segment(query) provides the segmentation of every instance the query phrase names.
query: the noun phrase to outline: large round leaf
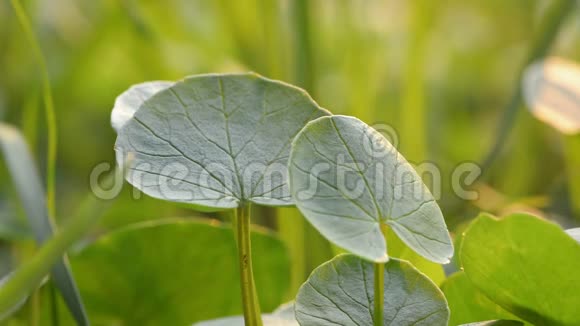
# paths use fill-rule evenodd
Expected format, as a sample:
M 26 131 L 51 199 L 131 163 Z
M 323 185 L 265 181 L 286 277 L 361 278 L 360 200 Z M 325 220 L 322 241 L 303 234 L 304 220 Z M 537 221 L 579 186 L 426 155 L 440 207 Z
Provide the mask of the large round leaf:
M 167 88 L 173 84 L 173 82 L 167 81 L 151 81 L 134 85 L 117 97 L 111 115 L 111 125 L 117 132 L 128 122 L 143 103 L 158 92 Z
M 527 214 L 515 214 L 499 219 L 486 215 L 480 215 L 465 232 L 460 255 L 464 270 L 470 281 L 488 297 L 501 306 L 524 320 L 540 325 L 580 325 L 580 295 L 580 245 L 555 224 Z
M 298 294 L 295 305 L 296 318 L 301 325 L 308 326 L 325 326 L 330 325 L 353 326 L 373 325 L 374 303 L 374 265 L 353 255 L 347 254 L 338 256 L 317 268 L 301 288 Z M 440 290 L 423 274 L 418 271 L 407 262 L 391 259 L 384 267 L 384 325 L 427 325 L 432 326 L 447 325 L 449 317 L 449 311 L 444 297 Z
M 146 222 L 110 233 L 100 238 L 71 259 L 89 315 L 94 324 L 157 325 L 186 325 L 197 321 L 217 318 L 222 316 L 242 314 L 236 245 L 230 228 L 189 219 L 171 219 Z M 287 253 L 281 241 L 267 233 L 253 231 L 252 240 L 254 256 L 253 267 L 261 305 L 264 311 L 271 311 L 284 301 L 289 281 L 289 265 Z
M 472 323 L 484 320 L 503 319 L 517 319 L 516 317 L 499 306 L 488 298 L 476 288 L 471 283 L 463 271 L 454 274 L 447 278 L 441 286 L 443 292 L 447 300 L 451 314 L 450 320 L 450 324 L 453 325 Z
M 433 197 L 413 168 L 381 134 L 356 118 L 344 116 L 331 116 L 317 119 L 309 123 L 294 140 L 290 157 L 289 176 L 290 187 L 297 206 L 306 218 L 330 241 L 362 257 L 382 263 L 388 259 L 385 240 L 381 231 L 381 224 L 386 224 L 411 248 L 429 260 L 440 263 L 447 263 L 453 254 L 453 247 L 440 209 Z
M 247 201 L 265 205 L 292 205 L 286 181 L 288 156 L 291 141 L 307 122 L 328 113 L 322 109 L 302 90 L 284 83 L 266 79 L 254 74 L 236 74 L 232 75 L 205 75 L 186 78 L 157 93 L 143 103 L 128 122 L 119 130 L 116 145 L 117 159 L 120 163 L 130 154 L 130 170 L 127 174 L 127 180 L 145 193 L 156 198 L 213 208 L 234 208 Z

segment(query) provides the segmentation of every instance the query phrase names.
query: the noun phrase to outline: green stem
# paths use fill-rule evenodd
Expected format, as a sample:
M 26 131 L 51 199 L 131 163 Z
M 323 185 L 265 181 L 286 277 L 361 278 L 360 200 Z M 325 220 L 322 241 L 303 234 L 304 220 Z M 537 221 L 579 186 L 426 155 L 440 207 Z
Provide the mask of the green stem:
M 33 30 L 29 19 L 24 9 L 18 0 L 12 0 L 12 5 L 29 44 L 31 46 L 33 55 L 42 74 L 43 79 L 42 94 L 45 106 L 45 110 L 47 129 L 47 155 L 46 162 L 47 166 L 46 177 L 46 202 L 49 219 L 55 217 L 55 175 L 57 140 L 57 133 L 55 112 L 49 75 L 45 59 Z M 34 319 L 37 319 L 38 307 L 32 309 L 31 316 L 33 326 L 38 323 Z M 51 283 L 51 300 L 54 301 L 54 285 Z M 33 298 L 39 298 L 39 289 L 33 293 Z M 38 305 L 38 300 L 31 300 L 32 305 Z M 33 137 L 31 144 L 33 149 L 36 141 Z M 36 103 L 30 104 L 34 106 Z M 32 110 L 36 109 L 33 106 Z
M 261 313 L 253 275 L 251 249 L 251 242 L 250 238 L 251 234 L 250 225 L 250 204 L 248 203 L 236 208 L 236 236 L 238 251 L 241 282 L 241 286 L 243 309 L 244 317 L 246 326 L 262 326 Z
M 59 319 L 59 315 L 57 291 L 56 286 L 52 280 L 49 286 L 50 296 L 50 308 L 51 320 L 52 324 L 50 325 L 56 326 L 60 325 Z
M 43 88 L 42 90 L 45 107 L 47 130 L 47 158 L 46 187 L 47 207 L 50 218 L 54 218 L 55 214 L 55 177 L 56 165 L 57 143 L 57 128 L 53 97 L 52 96 L 50 80 L 46 62 L 43 55 L 37 39 L 33 31 L 30 21 L 27 16 L 24 9 L 18 0 L 12 0 L 12 5 L 31 48 L 33 54 L 42 74 L 43 80 Z
M 374 266 L 374 319 L 374 326 L 383 326 L 383 313 L 384 291 L 384 263 L 375 263 Z
M 41 297 L 40 299 L 41 294 L 39 290 L 37 289 L 31 294 L 29 299 L 28 300 L 29 313 L 28 318 L 28 325 L 31 326 L 38 326 L 39 324 L 40 316 L 39 318 L 40 312 L 40 303 Z
M 279 207 L 277 210 L 277 219 L 279 234 L 280 237 L 285 243 L 289 253 L 291 263 L 290 270 L 290 288 L 288 300 L 292 300 L 297 293 L 300 287 L 304 282 L 307 276 L 306 272 L 307 268 L 305 250 L 305 220 L 300 213 L 295 207 Z
M 384 271 L 385 263 L 375 263 L 374 266 L 374 312 L 373 316 L 374 326 L 383 326 L 384 306 Z M 380 223 L 381 232 L 386 242 L 387 239 L 387 225 L 383 223 Z
M 312 48 L 310 26 L 310 11 L 309 6 L 311 2 L 307 0 L 296 0 L 291 2 L 292 6 L 294 25 L 295 46 L 296 50 L 295 54 L 296 58 L 295 67 L 295 81 L 297 85 L 305 89 L 312 95 L 315 95 L 314 68 L 314 62 L 312 54 Z
M 407 58 L 404 67 L 404 72 L 403 89 L 400 116 L 400 129 L 401 149 L 408 161 L 419 163 L 427 159 L 428 137 L 427 114 L 425 101 L 425 87 L 424 83 L 425 77 L 426 46 L 432 21 L 434 16 L 433 13 L 437 10 L 436 2 L 411 0 L 410 2 L 409 23 L 410 34 L 407 52 Z
M 517 117 L 518 109 L 522 104 L 522 96 L 520 90 L 522 71 L 531 63 L 545 56 L 556 39 L 558 32 L 568 13 L 573 11 L 575 0 L 554 0 L 546 10 L 544 16 L 537 29 L 538 33 L 534 35 L 527 59 L 519 70 L 516 85 L 506 106 L 503 113 L 495 141 L 487 155 L 483 161 L 482 168 L 483 173 L 487 173 L 490 167 L 502 151 L 503 147 L 506 143 Z

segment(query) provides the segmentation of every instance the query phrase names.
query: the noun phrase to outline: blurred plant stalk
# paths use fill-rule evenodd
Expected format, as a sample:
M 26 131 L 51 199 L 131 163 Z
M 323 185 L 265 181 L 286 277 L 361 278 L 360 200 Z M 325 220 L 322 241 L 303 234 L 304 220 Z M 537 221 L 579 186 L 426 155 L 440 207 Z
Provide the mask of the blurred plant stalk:
M 503 115 L 500 120 L 496 139 L 482 163 L 482 167 L 483 175 L 489 176 L 489 170 L 491 166 L 501 154 L 515 123 L 517 117 L 518 109 L 523 105 L 523 98 L 520 86 L 522 82 L 523 74 L 524 69 L 530 64 L 546 56 L 557 37 L 560 29 L 568 14 L 573 11 L 576 1 L 574 0 L 553 0 L 546 9 L 543 17 L 536 29 L 525 61 L 520 69 L 513 92 L 503 111 Z

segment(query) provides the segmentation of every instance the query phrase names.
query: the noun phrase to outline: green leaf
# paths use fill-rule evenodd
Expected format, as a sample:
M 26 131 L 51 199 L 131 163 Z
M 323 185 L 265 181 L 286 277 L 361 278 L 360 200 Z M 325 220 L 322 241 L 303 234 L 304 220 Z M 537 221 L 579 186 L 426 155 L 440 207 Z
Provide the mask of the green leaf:
M 157 325 L 186 325 L 198 321 L 242 313 L 236 244 L 230 227 L 222 226 L 216 221 L 207 222 L 191 219 L 166 219 L 140 223 L 102 236 L 70 260 L 77 273 L 79 285 L 86 302 L 89 315 L 94 324 Z M 281 241 L 270 234 L 258 230 L 251 233 L 254 256 L 253 267 L 261 305 L 266 312 L 272 310 L 282 303 L 288 287 L 289 277 L 288 255 Z
M 20 132 L 12 126 L 0 123 L 0 149 L 2 152 L 8 168 L 28 219 L 28 222 L 37 242 L 41 243 L 53 235 L 53 224 L 48 215 L 46 208 L 46 201 L 43 186 L 34 163 L 32 156 L 24 139 Z
M 45 195 L 41 181 L 26 143 L 20 132 L 15 127 L 0 123 L 0 148 L 3 153 L 9 170 L 29 221 L 30 227 L 38 244 L 44 244 L 53 234 L 53 224 L 47 211 Z M 64 249 L 60 254 L 62 257 L 52 265 L 52 277 L 67 304 L 70 311 L 80 324 L 88 324 L 84 307 L 67 260 Z M 35 277 L 29 281 L 34 282 L 27 285 L 28 289 L 33 289 L 39 280 Z M 11 300 L 20 300 L 22 293 Z
M 152 96 L 160 91 L 170 87 L 175 82 L 165 81 L 153 81 L 149 82 L 146 82 L 134 85 L 117 97 L 111 115 L 111 125 L 117 132 L 128 122 L 143 103 Z
M 453 247 L 441 212 L 435 200 L 412 167 L 381 134 L 356 118 L 344 116 L 323 117 L 309 123 L 298 135 L 293 142 L 289 168 L 289 181 L 292 194 L 297 206 L 306 218 L 330 241 L 364 258 L 379 262 L 388 261 L 387 246 L 381 230 L 381 225 L 387 224 L 405 244 L 427 259 L 439 263 L 447 263 L 453 254 Z
M 294 316 L 294 306 L 291 302 L 290 304 L 286 304 L 280 307 L 275 311 L 271 314 L 263 314 L 262 319 L 265 326 L 298 326 L 298 322 L 296 320 Z M 195 326 L 243 326 L 245 325 L 243 316 L 236 316 L 234 317 L 230 317 L 215 319 L 215 320 L 200 322 L 193 325 Z
M 465 273 L 474 286 L 502 307 L 521 318 L 532 323 L 542 325 L 579 325 L 580 287 L 580 245 L 555 224 L 527 214 L 513 214 L 500 219 L 484 214 L 474 220 L 465 233 L 460 255 Z
M 288 156 L 292 139 L 308 121 L 329 113 L 322 109 L 302 90 L 292 86 L 248 73 L 249 74 L 205 75 L 190 77 L 178 82 L 154 95 L 143 103 L 132 118 L 119 130 L 116 147 L 118 161 L 122 162 L 129 154 L 132 158 L 127 180 L 145 193 L 156 198 L 204 207 L 223 209 L 238 207 L 245 202 L 275 206 L 292 204 L 286 181 Z
M 299 291 L 295 305 L 296 317 L 299 323 L 306 326 L 349 325 L 373 325 L 374 295 L 374 267 L 372 263 L 349 254 L 338 256 L 317 268 Z M 384 325 L 395 325 L 399 326 L 410 325 L 446 325 L 449 318 L 449 311 L 444 297 L 440 290 L 427 277 L 405 261 L 391 259 L 384 267 Z
M 472 285 L 464 272 L 457 272 L 447 278 L 441 286 L 441 288 L 447 300 L 451 312 L 450 321 L 450 325 L 456 325 L 474 322 L 483 320 L 502 319 L 518 319 L 516 317 L 502 308 L 492 301 Z
M 513 326 L 524 325 L 524 323 L 520 321 L 512 320 L 491 320 L 487 321 L 477 322 L 467 324 L 463 324 L 460 326 Z

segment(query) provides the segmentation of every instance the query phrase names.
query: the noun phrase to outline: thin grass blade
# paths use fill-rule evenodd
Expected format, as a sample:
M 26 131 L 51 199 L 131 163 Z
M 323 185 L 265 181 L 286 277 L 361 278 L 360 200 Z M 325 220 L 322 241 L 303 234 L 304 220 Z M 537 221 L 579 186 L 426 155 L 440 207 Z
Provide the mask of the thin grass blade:
M 49 216 L 42 184 L 28 147 L 21 133 L 12 126 L 0 123 L 0 147 L 13 180 L 15 187 L 23 205 L 32 232 L 39 246 L 44 243 L 54 234 L 54 226 Z M 64 252 L 62 256 L 52 267 L 52 277 L 62 296 L 76 321 L 82 325 L 87 325 L 88 321 L 83 304 Z

